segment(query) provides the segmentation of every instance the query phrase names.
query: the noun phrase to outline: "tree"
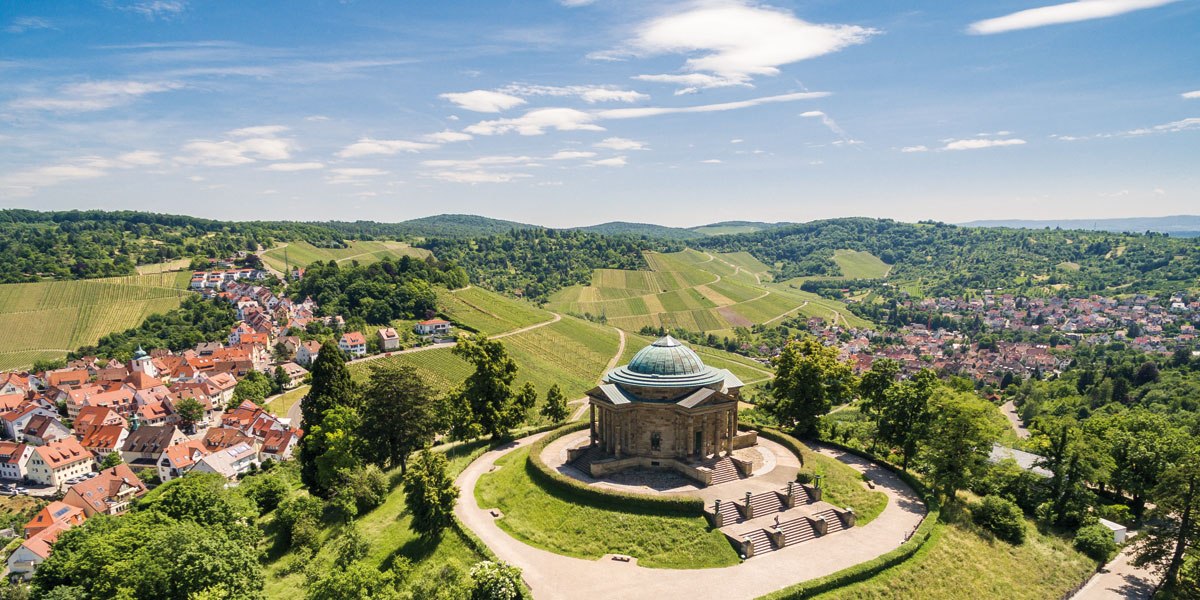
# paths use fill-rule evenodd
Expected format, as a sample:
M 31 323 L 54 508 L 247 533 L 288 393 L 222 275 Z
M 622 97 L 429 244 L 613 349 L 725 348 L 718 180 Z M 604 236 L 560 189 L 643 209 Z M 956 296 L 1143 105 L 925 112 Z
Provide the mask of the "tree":
M 470 600 L 515 600 L 521 597 L 521 570 L 508 564 L 483 561 L 473 565 L 470 574 L 472 582 Z
M 1015 544 L 1020 544 L 1024 542 L 1026 534 L 1024 522 L 1024 516 L 1021 510 L 1013 501 L 997 496 L 985 496 L 980 503 L 972 507 L 972 519 L 977 525 L 990 532 L 1000 539 Z
M 1075 548 L 1099 563 L 1107 562 L 1112 553 L 1116 551 L 1117 545 L 1114 540 L 1112 531 L 1099 523 L 1083 526 L 1077 530 L 1073 544 Z
M 301 481 L 311 489 L 322 491 L 318 472 L 317 460 L 327 451 L 325 438 L 312 435 L 322 425 L 327 413 L 336 408 L 355 408 L 358 403 L 357 391 L 341 352 L 332 351 L 332 345 L 329 352 L 320 352 L 312 367 L 312 384 L 309 392 L 302 402 L 302 428 L 307 434 L 300 440 L 298 457 L 301 467 Z
M 436 409 L 437 398 L 434 390 L 413 366 L 378 361 L 371 365 L 369 379 L 363 394 L 363 417 L 360 432 L 364 455 L 367 460 L 383 467 L 400 465 L 402 474 L 406 472 L 409 455 L 432 442 L 441 425 Z
M 206 526 L 242 530 L 245 522 L 254 518 L 257 513 L 256 508 L 247 498 L 226 489 L 227 480 L 217 473 L 190 473 L 183 477 L 173 479 L 151 491 L 139 501 L 136 510 L 160 514 L 175 520 L 190 521 Z
M 957 490 L 964 488 L 971 479 L 981 476 L 985 472 L 993 441 L 999 436 L 999 429 L 990 417 L 995 416 L 995 406 L 969 393 L 956 392 L 945 388 L 939 388 L 930 399 L 929 408 L 932 415 L 924 442 L 924 462 L 934 486 L 947 501 L 954 500 Z
M 804 436 L 816 435 L 819 416 L 828 412 L 833 404 L 840 404 L 849 401 L 855 388 L 855 380 L 850 363 L 838 361 L 838 350 L 833 347 L 826 347 L 811 337 L 789 342 L 773 361 L 776 367 L 776 377 L 772 383 L 772 399 L 764 406 L 780 424 Z
M 1145 508 L 1145 496 L 1155 488 L 1163 472 L 1180 458 L 1185 448 L 1185 433 L 1173 425 L 1166 416 L 1137 408 L 1097 420 L 1097 424 L 1089 429 L 1089 438 L 1101 440 L 1111 462 L 1110 483 L 1119 490 L 1127 493 L 1132 497 L 1134 516 L 1140 522 Z
M 398 579 L 391 570 L 383 572 L 364 562 L 357 562 L 342 568 L 332 570 L 312 584 L 307 590 L 306 597 L 311 600 L 357 600 L 361 599 L 382 600 L 399 600 L 401 596 L 396 587 Z
M 273 376 L 274 393 L 280 393 L 291 384 L 291 379 L 281 364 L 274 369 Z
M 203 419 L 204 415 L 204 407 L 195 397 L 186 397 L 175 405 L 175 410 L 185 428 L 190 430 L 197 423 Z
M 237 384 L 234 390 L 233 399 L 236 403 L 247 400 L 254 402 L 258 402 L 270 395 L 273 389 L 273 384 L 270 378 L 258 371 L 252 370 L 242 379 Z
M 878 404 L 877 419 L 878 436 L 883 442 L 899 447 L 903 456 L 902 467 L 906 472 L 910 461 L 917 453 L 918 445 L 931 416 L 928 407 L 929 398 L 939 386 L 937 375 L 932 370 L 922 369 L 911 378 L 893 386 L 885 392 L 882 402 Z
M 386 498 L 390 488 L 389 479 L 378 466 L 372 464 L 360 469 L 344 469 L 339 472 L 339 480 L 331 503 L 337 507 L 347 521 L 382 504 Z
M 304 438 L 311 438 L 309 448 L 311 452 L 321 452 L 314 457 L 315 479 L 308 485 L 311 492 L 323 497 L 328 497 L 334 492 L 335 485 L 342 476 L 343 471 L 357 470 L 361 463 L 359 456 L 359 439 L 356 434 L 361 425 L 361 420 L 355 409 L 348 407 L 335 407 L 327 412 L 321 424 L 313 426 Z
M 104 456 L 99 466 L 101 470 L 109 469 L 123 463 L 123 461 L 119 451 L 113 451 Z
M 1088 439 L 1072 418 L 1039 418 L 1037 429 L 1043 434 L 1033 441 L 1038 445 L 1042 458 L 1037 465 L 1047 468 L 1052 474 L 1050 482 L 1050 503 L 1047 508 L 1048 512 L 1039 511 L 1039 517 L 1056 525 L 1064 525 L 1071 521 L 1078 522 L 1082 519 L 1090 503 L 1092 495 L 1085 485 L 1098 468 L 1098 452 L 1090 446 Z
M 447 460 L 443 454 L 427 448 L 417 456 L 403 480 L 406 506 L 412 515 L 412 526 L 422 537 L 435 538 L 452 522 L 454 504 L 458 497 L 459 491 L 447 471 Z
M 486 434 L 498 439 L 507 437 L 510 430 L 521 422 L 527 409 L 521 406 L 510 386 L 517 372 L 517 365 L 508 355 L 503 345 L 498 341 L 481 338 L 460 338 L 452 352 L 472 364 L 476 370 L 460 387 L 451 393 L 448 404 L 450 413 L 452 435 L 461 439 L 475 437 Z
M 1136 543 L 1135 565 L 1155 564 L 1164 566 L 1163 590 L 1175 592 L 1180 580 L 1180 572 L 1189 553 L 1194 554 L 1200 541 L 1200 529 L 1195 522 L 1200 513 L 1200 449 L 1193 445 L 1186 456 L 1162 475 L 1162 480 L 1154 490 L 1153 499 L 1156 504 L 1149 525 Z
M 545 404 L 541 407 L 541 415 L 548 420 L 555 423 L 565 421 L 569 415 L 568 405 L 564 396 L 559 386 L 555 382 L 547 392 Z
M 896 384 L 900 371 L 900 365 L 898 361 L 886 358 L 882 358 L 873 361 L 870 369 L 862 375 L 858 387 L 859 395 L 862 400 L 862 409 L 865 414 L 871 417 L 876 417 L 886 397 L 887 392 Z

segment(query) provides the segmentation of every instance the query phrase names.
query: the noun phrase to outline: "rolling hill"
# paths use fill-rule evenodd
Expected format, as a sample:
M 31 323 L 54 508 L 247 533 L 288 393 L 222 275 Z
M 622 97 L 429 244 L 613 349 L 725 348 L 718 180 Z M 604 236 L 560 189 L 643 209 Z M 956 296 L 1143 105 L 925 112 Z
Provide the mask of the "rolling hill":
M 390 241 L 347 241 L 347 248 L 327 248 L 314 246 L 307 242 L 297 242 L 284 245 L 267 251 L 261 256 L 266 264 L 279 271 L 283 271 L 288 267 L 306 266 L 315 262 L 334 260 L 340 263 L 354 261 L 364 264 L 375 263 L 385 257 L 398 258 L 402 256 L 409 256 L 422 259 L 430 255 L 429 251 L 411 247 L 407 243 Z
M 960 224 L 969 227 L 996 227 L 1026 229 L 1038 229 L 1053 228 L 1074 230 L 1141 233 L 1149 231 L 1163 233 L 1180 237 L 1200 237 L 1200 215 L 1175 215 L 1175 216 L 1092 219 L 1030 220 L 1013 219 L 1005 220 L 980 220 Z

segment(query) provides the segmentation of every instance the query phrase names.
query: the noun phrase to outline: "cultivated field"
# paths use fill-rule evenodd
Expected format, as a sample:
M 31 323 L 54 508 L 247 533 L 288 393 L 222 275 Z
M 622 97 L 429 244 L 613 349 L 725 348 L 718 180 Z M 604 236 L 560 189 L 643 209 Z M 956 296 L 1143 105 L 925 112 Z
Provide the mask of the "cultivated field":
M 608 323 L 629 331 L 637 331 L 646 326 L 729 334 L 733 328 L 773 323 L 795 315 L 811 316 L 858 325 L 866 325 L 865 321 L 854 316 L 841 304 L 788 286 L 771 284 L 767 266 L 745 252 L 723 254 L 686 250 L 681 252 L 665 254 L 645 252 L 650 271 L 595 270 L 591 285 L 566 288 L 554 294 L 546 307 L 559 312 L 605 317 Z
M 840 268 L 844 277 L 852 279 L 876 279 L 886 277 L 890 271 L 891 266 L 885 263 L 877 257 L 868 252 L 848 250 L 835 250 L 833 260 Z
M 282 271 L 287 267 L 306 266 L 314 262 L 334 260 L 340 263 L 354 261 L 364 264 L 374 263 L 388 256 L 396 258 L 407 255 L 422 259 L 431 254 L 426 250 L 412 247 L 405 243 L 392 241 L 348 241 L 349 248 L 320 248 L 305 242 L 297 242 L 269 250 L 262 257 L 265 263 L 277 270 Z
M 93 344 L 104 335 L 139 325 L 149 314 L 165 312 L 178 306 L 190 293 L 186 290 L 190 277 L 187 271 L 100 279 L 11 284 L 0 285 L 0 329 L 8 333 L 0 338 L 0 369 L 12 369 L 30 366 L 35 360 L 61 358 L 69 351 L 84 345 Z
M 490 291 L 473 286 L 462 290 L 450 291 L 438 288 L 438 306 L 452 321 L 486 335 L 493 335 L 532 325 L 552 319 L 554 315 L 529 303 L 505 297 Z

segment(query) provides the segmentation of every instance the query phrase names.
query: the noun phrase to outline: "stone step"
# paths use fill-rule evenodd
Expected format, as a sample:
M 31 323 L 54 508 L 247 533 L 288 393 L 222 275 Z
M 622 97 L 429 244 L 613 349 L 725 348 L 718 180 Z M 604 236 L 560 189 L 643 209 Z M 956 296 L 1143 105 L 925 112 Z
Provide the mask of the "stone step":
M 828 525 L 826 535 L 831 534 L 845 529 L 844 523 L 836 511 L 829 509 L 818 514 L 823 517 L 824 517 Z
M 747 533 L 745 537 L 748 537 L 753 545 L 754 551 L 754 556 L 758 556 L 776 550 L 771 542 L 769 537 L 764 530 L 759 529 Z
M 785 522 L 780 524 L 780 530 L 784 536 L 784 545 L 789 546 L 813 539 L 817 537 L 816 533 L 808 519 L 803 517 Z

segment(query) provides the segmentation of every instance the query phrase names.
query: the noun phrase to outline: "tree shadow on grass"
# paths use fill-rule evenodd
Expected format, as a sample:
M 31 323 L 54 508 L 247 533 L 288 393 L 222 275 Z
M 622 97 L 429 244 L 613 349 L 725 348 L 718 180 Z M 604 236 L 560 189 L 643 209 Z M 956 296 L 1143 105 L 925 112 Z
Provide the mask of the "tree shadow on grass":
M 446 532 L 437 536 L 418 536 L 411 539 L 387 556 L 381 564 L 379 569 L 384 570 L 391 569 L 400 557 L 405 558 L 415 564 L 432 555 L 438 548 Z

